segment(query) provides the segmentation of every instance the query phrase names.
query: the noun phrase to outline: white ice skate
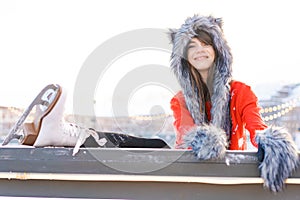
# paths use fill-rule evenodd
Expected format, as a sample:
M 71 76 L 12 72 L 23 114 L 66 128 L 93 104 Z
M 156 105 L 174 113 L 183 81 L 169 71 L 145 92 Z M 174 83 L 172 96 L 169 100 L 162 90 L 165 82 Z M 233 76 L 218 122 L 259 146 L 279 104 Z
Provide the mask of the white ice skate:
M 33 146 L 37 147 L 52 146 L 56 146 L 73 147 L 76 145 L 76 151 L 78 151 L 81 144 L 83 144 L 85 140 L 89 135 L 93 135 L 92 130 L 86 129 L 70 123 L 66 123 L 63 118 L 64 109 L 67 93 L 60 85 L 52 84 L 45 87 L 37 96 L 34 100 L 24 112 L 20 118 L 15 125 L 14 125 L 5 139 L 2 145 L 6 145 L 13 139 L 19 139 L 20 144 Z M 34 118 L 32 122 L 28 123 L 24 123 L 26 119 L 33 111 Z

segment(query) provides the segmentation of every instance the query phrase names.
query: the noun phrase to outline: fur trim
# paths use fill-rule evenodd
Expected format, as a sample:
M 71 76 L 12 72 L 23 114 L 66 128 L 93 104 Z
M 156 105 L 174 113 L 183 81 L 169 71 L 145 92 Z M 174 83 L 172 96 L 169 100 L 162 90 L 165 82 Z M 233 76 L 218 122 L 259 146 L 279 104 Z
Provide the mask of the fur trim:
M 198 126 L 193 129 L 186 135 L 184 139 L 185 141 L 185 148 L 188 147 L 192 147 L 192 152 L 196 155 L 198 159 L 202 160 L 215 159 L 219 159 L 224 157 L 225 155 L 226 150 L 227 146 L 227 139 L 226 134 L 223 130 L 212 125 L 204 125 L 202 126 Z
M 289 132 L 285 129 L 281 127 L 271 127 L 263 131 L 258 132 L 256 137 L 256 141 L 259 146 L 264 152 L 264 156 L 263 160 L 260 164 L 259 167 L 261 174 L 261 176 L 264 180 L 264 186 L 274 192 L 282 191 L 284 184 L 285 180 L 289 177 L 299 164 L 297 148 Z
M 170 36 L 173 47 L 171 58 L 171 67 L 175 74 L 183 91 L 188 110 L 193 118 L 196 125 L 202 125 L 204 122 L 204 118 L 202 113 L 200 113 L 200 101 L 193 96 L 194 93 L 197 93 L 196 88 L 192 87 L 191 80 L 191 76 L 188 69 L 182 65 L 182 61 L 185 60 L 184 53 L 186 46 L 191 39 L 196 36 L 196 30 L 202 30 L 209 34 L 212 39 L 214 47 L 217 57 L 215 61 L 214 82 L 213 93 L 211 97 L 212 105 L 211 113 L 212 119 L 212 124 L 225 130 L 227 134 L 229 134 L 231 125 L 229 106 L 230 97 L 229 90 L 229 86 L 232 76 L 232 57 L 230 49 L 223 35 L 222 26 L 222 19 L 218 18 L 195 15 L 192 17 L 187 19 L 180 29 L 170 29 Z

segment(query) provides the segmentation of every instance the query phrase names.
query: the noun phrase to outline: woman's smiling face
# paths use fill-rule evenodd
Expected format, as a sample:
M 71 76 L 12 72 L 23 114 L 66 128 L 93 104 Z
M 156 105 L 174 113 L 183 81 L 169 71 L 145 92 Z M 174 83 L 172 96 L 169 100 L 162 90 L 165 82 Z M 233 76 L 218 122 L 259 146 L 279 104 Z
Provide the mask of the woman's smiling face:
M 215 52 L 212 46 L 203 42 L 196 38 L 192 38 L 190 42 L 187 47 L 187 57 L 189 64 L 191 64 L 194 68 L 198 70 L 204 80 L 207 78 L 208 71 L 211 66 L 213 65 L 215 58 Z

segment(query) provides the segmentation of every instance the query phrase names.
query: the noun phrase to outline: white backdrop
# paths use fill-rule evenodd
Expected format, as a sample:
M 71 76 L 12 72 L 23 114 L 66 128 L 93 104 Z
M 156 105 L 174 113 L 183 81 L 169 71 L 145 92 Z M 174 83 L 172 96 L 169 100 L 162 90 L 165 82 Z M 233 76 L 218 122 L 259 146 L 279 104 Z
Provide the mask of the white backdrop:
M 224 19 L 224 32 L 233 52 L 234 60 L 234 77 L 251 85 L 258 95 L 263 98 L 280 85 L 288 83 L 300 82 L 297 74 L 300 63 L 299 49 L 300 45 L 300 31 L 298 27 L 300 16 L 296 5 L 297 1 L 287 0 L 247 0 L 243 1 L 229 0 L 194 0 L 170 1 L 153 0 L 149 1 L 133 0 L 112 0 L 106 1 L 88 0 L 0 0 L 0 65 L 1 69 L 0 78 L 0 105 L 20 107 L 26 107 L 35 96 L 37 92 L 49 83 L 59 83 L 69 90 L 69 95 L 72 96 L 77 75 L 82 65 L 91 52 L 105 41 L 124 32 L 142 28 L 178 28 L 188 16 L 196 14 L 210 14 Z M 173 95 L 168 92 L 156 90 L 156 95 L 143 95 L 151 93 L 151 88 L 143 88 L 150 92 L 141 91 L 133 95 L 129 108 L 133 114 L 147 114 L 151 105 L 143 104 L 145 98 L 150 102 L 154 102 L 158 96 L 163 98 L 161 105 L 169 112 L 168 108 L 169 98 Z M 103 107 L 98 108 L 97 115 L 110 115 L 109 103 L 111 99 L 110 94 L 102 93 L 99 98 L 103 101 Z M 149 54 L 148 59 L 143 59 L 146 65 L 153 59 L 167 66 L 169 55 L 161 55 Z M 140 65 L 141 59 L 127 59 L 119 60 L 120 65 Z M 118 76 L 110 75 L 105 84 L 109 85 L 115 83 L 119 80 Z M 67 105 L 67 111 L 72 112 L 72 99 L 70 98 Z M 146 55 L 140 55 L 135 58 L 144 58 Z M 262 90 L 262 85 L 270 88 Z

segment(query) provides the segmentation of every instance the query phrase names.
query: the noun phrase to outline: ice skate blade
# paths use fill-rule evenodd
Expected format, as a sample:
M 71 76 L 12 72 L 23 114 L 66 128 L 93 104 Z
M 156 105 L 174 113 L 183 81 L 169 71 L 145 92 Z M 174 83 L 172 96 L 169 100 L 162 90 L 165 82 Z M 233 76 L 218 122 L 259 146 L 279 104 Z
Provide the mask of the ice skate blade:
M 60 86 L 56 84 L 50 84 L 45 87 L 35 98 L 11 129 L 2 144 L 2 146 L 7 145 L 10 141 L 14 139 L 19 139 L 20 144 L 29 145 L 33 145 L 38 135 L 41 125 L 43 118 L 49 114 L 55 105 L 59 98 L 61 94 L 62 90 Z M 32 110 L 36 105 L 36 110 L 33 122 L 24 124 L 25 120 L 29 115 Z M 20 129 L 23 129 L 23 132 L 21 133 Z

